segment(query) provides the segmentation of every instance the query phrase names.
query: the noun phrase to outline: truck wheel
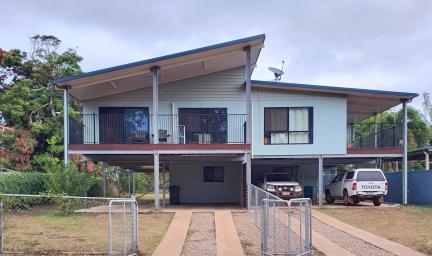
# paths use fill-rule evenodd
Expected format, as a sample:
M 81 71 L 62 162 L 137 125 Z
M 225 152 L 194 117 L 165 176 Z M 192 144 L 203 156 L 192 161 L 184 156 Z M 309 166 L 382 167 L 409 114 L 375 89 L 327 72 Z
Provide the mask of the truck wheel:
M 325 199 L 327 204 L 333 204 L 335 200 L 332 196 L 331 197 L 330 191 L 327 190 L 325 195 Z
M 345 205 L 348 206 L 350 205 L 350 199 L 346 190 L 344 190 L 343 195 L 343 200 Z
M 378 199 L 380 198 L 374 198 L 373 201 L 374 206 L 380 206 L 381 204 L 380 200 Z

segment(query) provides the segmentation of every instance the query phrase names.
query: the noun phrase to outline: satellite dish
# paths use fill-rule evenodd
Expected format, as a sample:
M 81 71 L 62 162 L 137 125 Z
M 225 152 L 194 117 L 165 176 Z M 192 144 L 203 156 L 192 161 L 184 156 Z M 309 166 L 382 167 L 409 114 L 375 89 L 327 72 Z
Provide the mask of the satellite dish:
M 280 69 L 273 67 L 269 67 L 268 69 L 272 72 L 273 72 L 275 77 L 274 81 L 280 81 L 282 76 L 284 73 L 283 69 L 284 63 L 284 61 L 282 61 L 282 68 Z

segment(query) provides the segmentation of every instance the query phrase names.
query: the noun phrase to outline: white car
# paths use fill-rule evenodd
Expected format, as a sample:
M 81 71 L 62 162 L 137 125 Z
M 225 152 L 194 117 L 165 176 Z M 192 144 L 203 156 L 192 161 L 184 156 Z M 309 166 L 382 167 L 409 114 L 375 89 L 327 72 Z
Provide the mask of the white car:
M 388 183 L 381 169 L 371 169 L 355 169 L 351 171 L 337 175 L 326 188 L 325 193 L 325 198 L 327 203 L 332 204 L 337 199 L 343 199 L 345 204 L 346 205 L 355 204 L 365 200 L 372 200 L 375 206 L 379 206 L 383 201 L 384 197 L 387 193 L 388 189 Z
M 264 178 L 264 182 L 259 186 L 264 190 L 280 198 L 285 200 L 289 200 L 293 198 L 298 198 L 303 196 L 302 186 L 296 181 L 290 181 L 290 176 L 286 173 L 265 173 Z

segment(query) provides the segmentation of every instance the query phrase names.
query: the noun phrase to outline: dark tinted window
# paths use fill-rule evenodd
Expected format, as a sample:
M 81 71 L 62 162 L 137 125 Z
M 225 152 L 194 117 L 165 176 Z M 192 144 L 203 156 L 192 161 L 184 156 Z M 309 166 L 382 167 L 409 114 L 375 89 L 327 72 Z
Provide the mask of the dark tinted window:
M 332 181 L 332 183 L 335 183 L 340 181 L 343 174 L 340 174 L 336 176 Z
M 350 172 L 348 172 L 346 176 L 346 179 L 349 180 L 353 179 L 354 175 L 354 172 L 352 171 Z
M 375 171 L 359 171 L 357 174 L 357 181 L 384 181 L 385 179 L 381 172 Z
M 222 166 L 205 166 L 204 169 L 204 182 L 224 182 L 224 167 Z

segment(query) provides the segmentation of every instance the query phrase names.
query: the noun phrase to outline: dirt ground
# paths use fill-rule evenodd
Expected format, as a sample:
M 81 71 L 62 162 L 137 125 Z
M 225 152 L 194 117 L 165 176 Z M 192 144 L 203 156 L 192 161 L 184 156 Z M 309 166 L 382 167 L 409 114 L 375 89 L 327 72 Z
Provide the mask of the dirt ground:
M 108 251 L 108 215 L 103 213 L 85 213 L 73 214 L 69 216 L 60 216 L 49 212 L 36 214 L 31 212 L 24 212 L 17 213 L 9 213 L 4 216 L 4 252 L 42 253 L 55 255 L 59 252 L 82 253 L 95 253 L 106 254 Z M 139 228 L 138 232 L 140 255 L 151 255 L 162 239 L 174 214 L 167 213 L 149 214 L 139 214 Z
M 357 207 L 346 207 L 328 208 L 320 209 L 320 211 L 336 218 L 349 224 L 375 234 L 386 238 L 427 254 L 432 256 L 432 207 L 409 206 L 405 207 Z

